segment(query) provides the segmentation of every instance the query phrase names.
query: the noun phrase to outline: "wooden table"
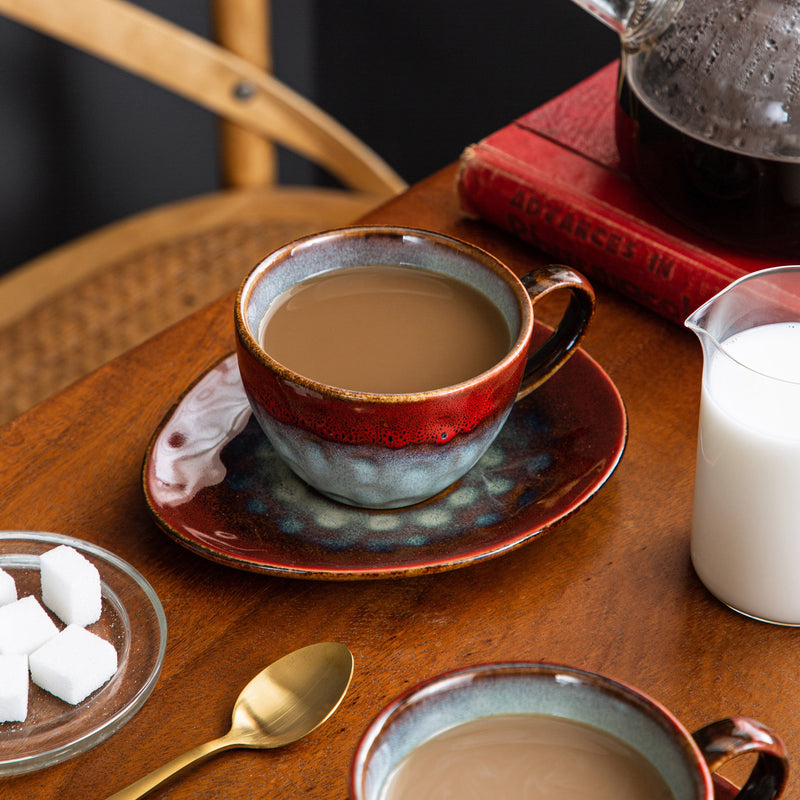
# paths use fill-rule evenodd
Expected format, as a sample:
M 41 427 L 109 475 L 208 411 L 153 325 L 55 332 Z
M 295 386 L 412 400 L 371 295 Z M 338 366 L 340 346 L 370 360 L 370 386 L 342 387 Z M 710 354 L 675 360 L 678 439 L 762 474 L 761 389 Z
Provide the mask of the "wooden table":
M 690 730 L 734 713 L 760 718 L 785 738 L 790 757 L 800 751 L 800 696 L 793 677 L 800 658 L 800 635 L 794 630 L 751 621 L 726 609 L 703 588 L 689 564 L 689 531 L 702 353 L 693 335 L 598 286 L 599 308 L 584 346 L 614 380 L 627 406 L 630 430 L 627 449 L 616 472 L 591 502 L 551 532 L 504 556 L 450 572 L 390 581 L 303 581 L 249 573 L 212 563 L 182 548 L 161 532 L 149 516 L 140 487 L 140 468 L 149 436 L 182 389 L 232 347 L 232 297 L 221 300 L 0 429 L 0 528 L 56 531 L 96 542 L 133 564 L 149 579 L 165 607 L 170 633 L 162 675 L 149 701 L 124 728 L 89 752 L 36 773 L 0 779 L 0 795 L 11 798 L 103 798 L 176 755 L 227 730 L 232 705 L 241 687 L 263 666 L 288 651 L 319 640 L 340 640 L 354 651 L 356 670 L 350 693 L 334 717 L 309 738 L 278 752 L 230 751 L 198 766 L 151 795 L 163 798 L 346 797 L 349 762 L 362 730 L 385 703 L 410 685 L 451 668 L 494 660 L 548 660 L 600 671 L 636 685 L 672 709 Z M 369 215 L 364 221 L 413 225 L 447 232 L 486 247 L 521 273 L 544 257 L 487 225 L 459 216 L 451 166 Z M 800 797 L 798 784 L 790 780 L 787 797 Z

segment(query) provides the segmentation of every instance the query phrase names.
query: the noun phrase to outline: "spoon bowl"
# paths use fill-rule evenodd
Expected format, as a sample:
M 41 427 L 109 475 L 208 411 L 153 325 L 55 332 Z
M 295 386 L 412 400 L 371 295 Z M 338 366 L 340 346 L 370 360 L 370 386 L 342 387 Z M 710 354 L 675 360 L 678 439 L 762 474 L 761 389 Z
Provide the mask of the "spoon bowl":
M 231 730 L 228 735 L 236 737 L 238 746 L 268 749 L 283 746 L 299 739 L 316 729 L 336 710 L 349 686 L 353 670 L 353 658 L 348 648 L 338 643 L 319 643 L 290 653 L 258 673 L 244 688 L 234 706 Z
M 304 647 L 285 656 L 258 673 L 243 689 L 234 705 L 231 728 L 224 736 L 196 747 L 108 798 L 108 800 L 133 800 L 144 795 L 178 772 L 199 760 L 219 751 L 234 748 L 272 749 L 292 743 L 312 732 L 330 717 L 344 698 L 353 675 L 353 657 L 348 648 L 340 643 L 325 642 Z

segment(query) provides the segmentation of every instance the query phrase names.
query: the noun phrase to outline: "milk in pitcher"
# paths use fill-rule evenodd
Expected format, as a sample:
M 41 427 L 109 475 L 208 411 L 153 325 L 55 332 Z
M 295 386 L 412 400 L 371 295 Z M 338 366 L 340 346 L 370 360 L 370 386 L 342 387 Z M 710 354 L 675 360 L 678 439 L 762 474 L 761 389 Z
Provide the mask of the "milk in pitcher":
M 713 352 L 704 375 L 701 403 L 691 549 L 694 568 L 707 588 L 727 605 L 751 617 L 785 624 L 800 625 L 800 402 L 800 323 L 780 322 L 743 330 L 721 343 L 721 347 Z

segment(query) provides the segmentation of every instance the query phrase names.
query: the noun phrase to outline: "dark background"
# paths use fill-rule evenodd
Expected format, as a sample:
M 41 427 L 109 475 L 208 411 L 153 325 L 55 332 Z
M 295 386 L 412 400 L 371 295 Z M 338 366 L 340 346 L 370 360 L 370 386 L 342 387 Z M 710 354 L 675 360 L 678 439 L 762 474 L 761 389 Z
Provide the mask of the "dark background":
M 618 56 L 618 37 L 568 0 L 407 0 L 401 3 L 362 0 L 272 0 L 275 72 L 283 81 L 315 101 L 374 148 L 410 183 L 457 159 L 463 148 L 565 89 Z M 146 82 L 0 17 L 0 273 L 62 242 L 124 216 L 164 202 L 217 189 L 215 121 L 209 113 Z M 201 34 L 209 33 L 208 10 L 204 0 L 140 0 L 140 4 Z M 299 160 L 286 156 L 281 164 L 284 180 L 301 183 L 325 182 L 325 176 Z

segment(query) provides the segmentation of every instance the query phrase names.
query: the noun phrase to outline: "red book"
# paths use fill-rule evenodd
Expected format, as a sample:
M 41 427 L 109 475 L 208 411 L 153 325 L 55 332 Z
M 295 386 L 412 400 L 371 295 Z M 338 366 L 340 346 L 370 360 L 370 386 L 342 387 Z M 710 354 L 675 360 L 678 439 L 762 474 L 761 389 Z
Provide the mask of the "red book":
M 662 213 L 624 171 L 615 138 L 615 111 L 618 62 L 614 62 L 572 88 L 465 150 L 460 163 L 458 190 L 463 211 L 500 226 L 587 275 L 590 280 L 602 282 L 665 317 L 681 324 L 692 311 L 734 280 L 750 272 L 777 264 L 773 259 L 733 250 L 704 239 Z

